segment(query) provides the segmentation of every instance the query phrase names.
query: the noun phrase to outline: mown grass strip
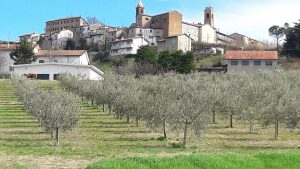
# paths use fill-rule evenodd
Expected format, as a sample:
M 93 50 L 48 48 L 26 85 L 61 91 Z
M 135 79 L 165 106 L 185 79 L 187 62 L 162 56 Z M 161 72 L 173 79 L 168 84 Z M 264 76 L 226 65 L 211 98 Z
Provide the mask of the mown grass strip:
M 290 152 L 270 153 L 266 153 L 262 152 L 262 153 L 247 155 L 234 153 L 218 154 L 199 154 L 187 156 L 180 156 L 168 158 L 151 157 L 139 158 L 129 158 L 110 160 L 104 160 L 96 163 L 86 168 L 89 169 L 176 169 L 240 169 L 293 169 L 299 169 L 300 163 L 300 152 Z

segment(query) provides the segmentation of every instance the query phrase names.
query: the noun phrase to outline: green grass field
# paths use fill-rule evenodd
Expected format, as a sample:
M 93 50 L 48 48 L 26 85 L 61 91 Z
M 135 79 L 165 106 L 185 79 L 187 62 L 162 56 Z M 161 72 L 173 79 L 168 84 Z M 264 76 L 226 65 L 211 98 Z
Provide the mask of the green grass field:
M 88 167 L 88 169 L 176 169 L 240 169 L 298 169 L 300 165 L 300 153 L 260 153 L 249 155 L 243 155 L 235 153 L 227 153 L 223 154 L 198 154 L 187 156 L 180 156 L 169 158 L 158 158 L 154 157 L 142 158 L 129 158 L 113 160 L 104 160 L 100 162 L 94 164 Z
M 128 124 L 123 120 L 117 120 L 111 115 L 101 109 L 95 108 L 84 102 L 80 103 L 84 109 L 79 125 L 72 131 L 62 135 L 60 147 L 55 147 L 50 135 L 44 132 L 37 122 L 24 111 L 24 107 L 18 100 L 14 93 L 14 90 L 9 80 L 0 80 L 0 168 L 84 168 L 100 160 L 111 159 L 117 159 L 127 157 L 143 157 L 147 156 L 168 157 L 172 157 L 180 155 L 184 155 L 200 154 L 200 157 L 193 155 L 192 159 L 213 157 L 221 159 L 220 166 L 228 162 L 221 158 L 231 158 L 226 153 L 231 153 L 241 159 L 256 161 L 259 152 L 276 153 L 270 157 L 266 157 L 266 159 L 274 157 L 273 161 L 280 160 L 276 155 L 278 151 L 283 158 L 288 157 L 292 160 L 299 158 L 300 146 L 300 130 L 292 132 L 284 128 L 280 128 L 280 141 L 273 140 L 273 127 L 262 128 L 256 123 L 256 134 L 248 134 L 248 125 L 240 125 L 235 121 L 235 129 L 227 128 L 228 124 L 227 120 L 219 120 L 217 124 L 211 126 L 210 130 L 200 138 L 189 138 L 188 149 L 173 148 L 172 144 L 181 142 L 182 135 L 169 135 L 168 141 L 160 141 L 156 139 L 163 135 L 157 131 L 151 131 L 145 127 L 136 128 L 133 122 Z M 32 81 L 45 90 L 60 90 L 59 82 L 39 81 Z M 122 159 L 117 162 L 122 166 L 125 160 L 133 161 L 139 159 Z M 152 158 L 143 160 L 157 161 L 173 159 L 159 159 Z M 110 161 L 102 161 L 109 167 Z M 190 157 L 180 157 L 184 160 Z M 190 160 L 186 160 L 187 166 Z M 197 160 L 192 162 L 197 164 Z

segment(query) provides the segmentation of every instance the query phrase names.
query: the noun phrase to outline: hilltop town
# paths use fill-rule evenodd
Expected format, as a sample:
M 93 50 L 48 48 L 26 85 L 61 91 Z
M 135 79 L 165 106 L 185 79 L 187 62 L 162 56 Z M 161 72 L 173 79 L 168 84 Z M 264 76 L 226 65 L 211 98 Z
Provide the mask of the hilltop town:
M 95 18 L 88 18 L 87 21 L 80 16 L 60 18 L 45 22 L 45 32 L 41 34 L 35 33 L 20 35 L 20 42 L 11 42 L 3 41 L 0 45 L 0 53 L 3 58 L 0 69 L 3 72 L 13 71 L 14 62 L 9 55 L 23 40 L 32 44 L 34 54 L 38 59 L 34 62 L 43 64 L 50 69 L 58 69 L 67 70 L 74 72 L 71 65 L 67 68 L 63 65 L 57 65 L 58 64 L 78 64 L 84 70 L 96 70 L 94 78 L 98 79 L 101 75 L 99 68 L 100 63 L 109 57 L 121 58 L 125 56 L 132 56 L 137 54 L 138 49 L 142 46 L 152 46 L 156 48 L 157 52 L 168 51 L 181 51 L 185 52 L 192 51 L 200 58 L 206 54 L 215 54 L 224 55 L 226 50 L 265 50 L 271 48 L 268 45 L 242 34 L 234 33 L 227 35 L 219 31 L 215 26 L 215 14 L 212 7 L 205 7 L 203 14 L 203 23 L 189 23 L 184 21 L 181 13 L 175 10 L 152 16 L 147 15 L 142 0 L 139 0 L 136 9 L 136 21 L 128 27 L 115 27 L 104 24 L 100 22 Z M 29 65 L 35 67 L 41 67 L 41 65 Z M 40 77 L 54 79 L 54 77 L 47 77 Z M 26 73 L 23 70 L 18 73 Z M 46 72 L 38 74 L 49 74 Z M 201 65 L 196 65 L 198 69 Z M 53 68 L 53 63 L 56 64 Z
M 222 32 L 215 20 L 219 16 L 213 7 L 205 7 L 197 22 L 187 22 L 181 11 L 173 10 L 152 15 L 148 15 L 142 0 L 138 0 L 135 9 L 135 21 L 125 27 L 112 26 L 99 21 L 96 17 L 62 16 L 39 24 L 43 25 L 44 32 L 20 35 L 18 41 L 0 40 L 0 169 L 46 169 L 50 168 L 75 169 L 253 169 L 299 169 L 300 163 L 300 45 L 300 21 L 292 24 L 286 23 L 272 26 L 265 31 L 275 40 L 274 44 L 263 42 L 242 34 L 233 32 L 229 34 Z M 23 6 L 9 1 L 3 1 L 0 5 Z M 51 18 L 54 12 L 60 13 L 58 5 L 50 11 Z M 75 8 L 77 0 L 73 0 L 69 8 Z M 86 2 L 89 13 L 92 6 Z M 23 2 L 34 6 L 32 2 Z M 98 13 L 98 5 L 94 8 Z M 251 26 L 250 31 L 256 32 Z

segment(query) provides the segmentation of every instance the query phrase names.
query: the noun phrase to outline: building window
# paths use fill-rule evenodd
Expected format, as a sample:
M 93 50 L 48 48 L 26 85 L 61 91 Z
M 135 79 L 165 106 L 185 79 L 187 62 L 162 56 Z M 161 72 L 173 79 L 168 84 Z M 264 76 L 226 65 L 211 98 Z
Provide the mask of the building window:
M 238 65 L 238 61 L 231 61 L 231 65 L 233 66 L 237 66 Z
M 45 63 L 45 60 L 39 60 L 39 63 Z
M 166 22 L 166 18 L 163 18 L 163 21 Z
M 54 74 L 54 80 L 59 80 L 59 75 L 61 74 Z
M 152 30 L 150 30 L 150 33 L 152 33 Z
M 254 65 L 257 66 L 261 66 L 261 61 L 254 61 Z
M 49 80 L 50 75 L 48 74 L 37 74 L 37 79 L 42 80 Z
M 208 20 L 210 16 L 209 17 L 209 13 L 208 12 L 206 16 Z
M 249 61 L 242 61 L 242 65 L 245 66 L 249 66 Z
M 10 66 L 9 67 L 9 71 L 14 71 L 14 67 Z
M 273 64 L 273 62 L 271 61 L 265 61 L 265 65 L 268 66 L 272 66 Z

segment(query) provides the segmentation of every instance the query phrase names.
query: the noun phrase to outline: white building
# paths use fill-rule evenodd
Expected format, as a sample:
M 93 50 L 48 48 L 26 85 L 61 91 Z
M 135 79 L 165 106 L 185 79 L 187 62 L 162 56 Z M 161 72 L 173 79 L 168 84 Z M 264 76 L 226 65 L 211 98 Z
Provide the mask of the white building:
M 16 65 L 12 66 L 12 68 L 11 72 L 14 73 L 18 75 L 35 74 L 37 75 L 37 79 L 44 80 L 57 80 L 58 76 L 58 75 L 67 73 L 72 75 L 82 77 L 91 80 L 103 80 L 103 77 L 104 73 L 95 67 L 91 65 L 75 65 L 71 64 L 53 63 L 41 63 L 39 64 L 32 64 Z
M 70 64 L 85 65 L 89 65 L 90 63 L 89 57 L 87 53 L 87 51 L 83 50 L 39 50 L 35 55 L 37 58 L 36 63 L 61 63 Z
M 138 37 L 134 38 L 130 38 L 126 39 L 118 40 L 111 42 L 111 53 L 110 51 L 111 56 L 118 56 L 123 55 L 136 54 L 138 49 L 142 46 L 149 45 L 149 42 L 144 39 L 146 38 L 141 37 Z
M 24 41 L 22 40 L 32 43 L 38 43 L 40 39 L 41 35 L 37 33 L 30 33 L 32 34 L 27 34 L 19 36 L 20 37 L 20 41 Z
M 102 25 L 98 23 L 99 24 L 84 25 L 80 27 L 81 32 L 80 35 L 81 38 L 86 38 L 90 37 L 90 35 L 94 34 L 97 30 L 98 29 L 102 26 Z
M 65 46 L 68 39 L 72 39 L 73 37 L 73 32 L 69 30 L 64 30 L 56 32 L 49 34 L 51 35 L 46 36 L 47 44 L 48 48 L 53 49 L 57 49 L 55 50 L 62 49 L 65 47 Z
M 171 50 L 177 51 L 182 50 L 184 52 L 191 51 L 191 41 L 192 41 L 190 37 L 185 34 L 177 36 L 171 36 L 167 37 L 163 40 L 160 40 L 158 43 L 158 52 L 169 50 L 173 51 Z
M 197 24 L 197 25 L 185 22 L 182 22 L 182 33 L 187 35 L 191 38 L 193 42 L 198 42 L 199 40 L 199 34 L 201 25 Z
M 211 44 L 215 44 L 216 42 L 216 30 L 214 28 L 207 24 L 203 25 L 202 25 L 199 30 L 199 42 Z
M 274 51 L 227 51 L 226 54 L 226 58 L 228 61 L 228 72 L 244 72 L 246 73 L 260 71 L 267 71 L 271 72 L 274 71 L 277 65 L 278 56 L 278 52 Z
M 0 44 L 0 72 L 8 72 L 10 71 L 10 67 L 14 65 L 15 61 L 10 58 L 10 53 L 20 44 L 18 43 L 11 44 L 7 43 L 8 44 Z M 35 54 L 39 50 L 39 46 L 37 45 L 33 45 L 33 51 Z
M 155 45 L 156 47 L 158 40 L 160 40 L 163 36 L 164 30 L 162 29 L 145 28 L 137 27 L 131 27 L 133 28 L 129 28 L 128 32 L 128 36 L 129 38 L 140 37 L 144 37 L 151 45 Z

